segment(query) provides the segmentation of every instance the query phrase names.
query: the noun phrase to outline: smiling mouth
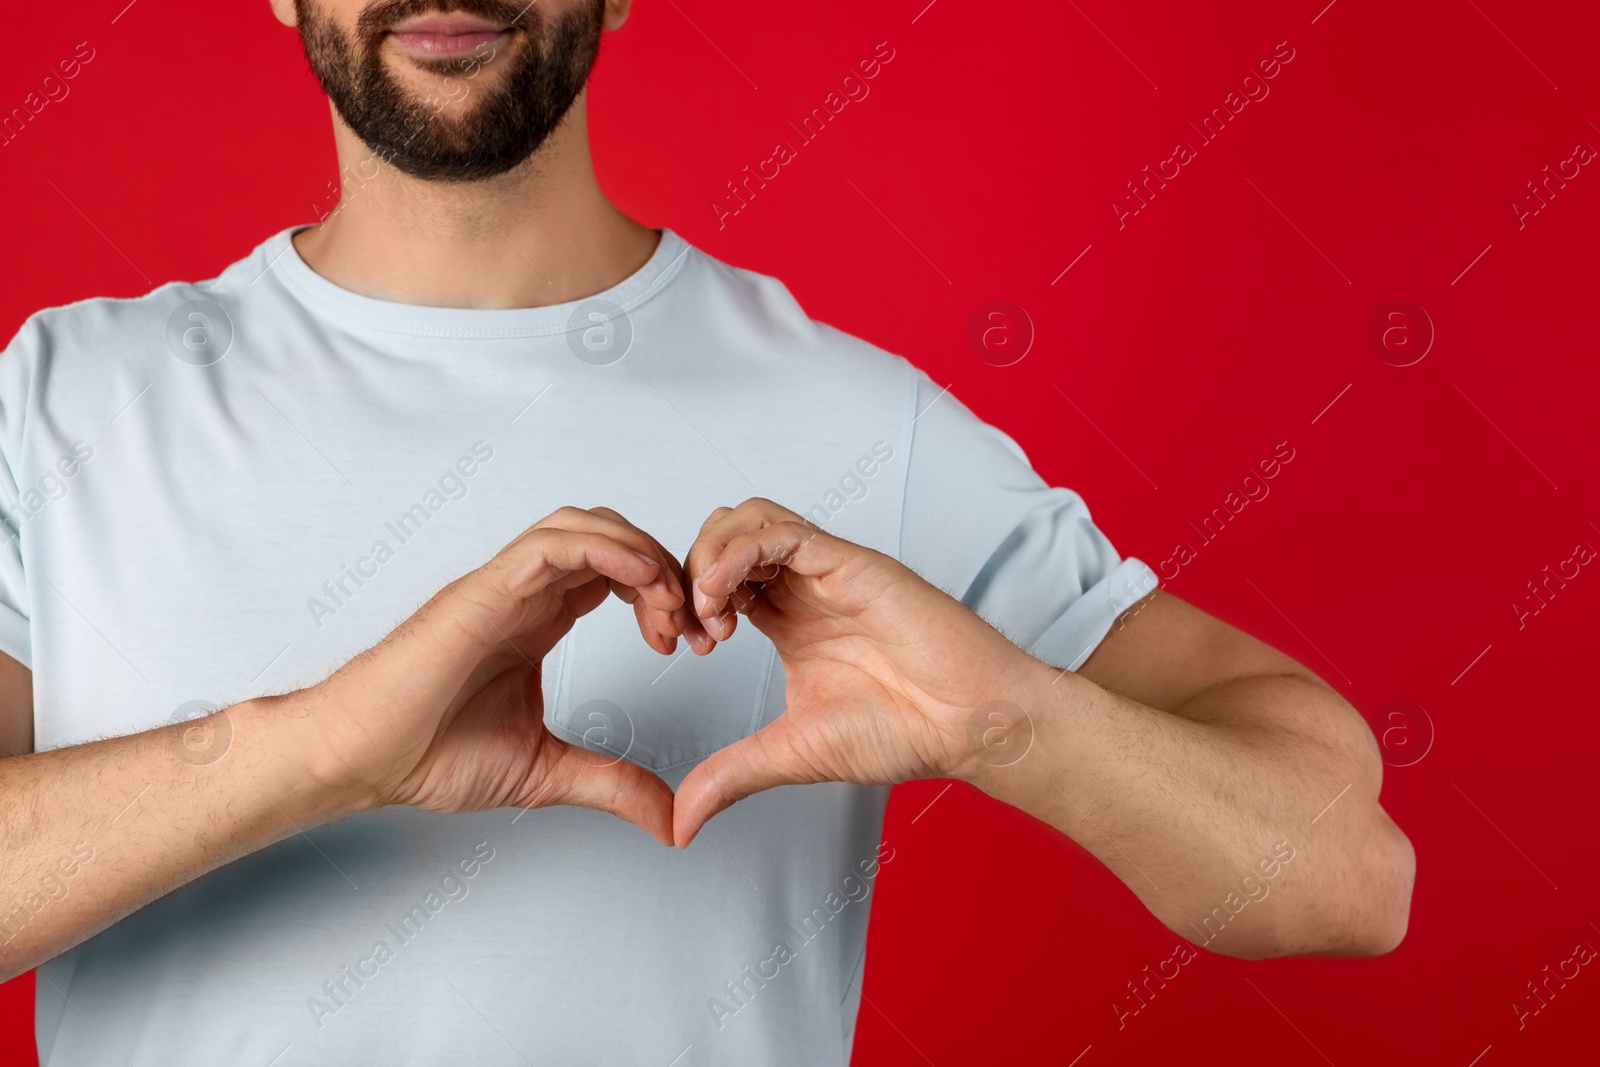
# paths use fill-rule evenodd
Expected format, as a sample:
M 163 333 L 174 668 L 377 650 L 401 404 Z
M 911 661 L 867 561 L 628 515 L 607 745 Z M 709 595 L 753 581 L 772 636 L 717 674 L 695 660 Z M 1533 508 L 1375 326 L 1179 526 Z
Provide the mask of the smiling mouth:
M 450 58 L 468 55 L 499 42 L 513 31 L 510 26 L 497 24 L 472 16 L 456 13 L 430 15 L 406 21 L 386 32 L 385 36 L 404 49 L 420 57 L 435 58 Z

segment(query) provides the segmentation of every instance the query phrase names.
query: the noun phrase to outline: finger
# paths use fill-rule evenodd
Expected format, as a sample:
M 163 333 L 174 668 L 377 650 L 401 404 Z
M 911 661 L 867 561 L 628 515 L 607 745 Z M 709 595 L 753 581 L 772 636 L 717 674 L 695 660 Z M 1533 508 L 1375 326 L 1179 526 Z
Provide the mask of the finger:
M 608 812 L 641 828 L 665 845 L 673 845 L 673 794 L 669 787 L 656 775 L 635 764 L 625 761 L 597 762 L 594 753 L 562 743 L 563 751 L 551 772 L 550 781 L 554 787 L 543 802 L 587 807 Z
M 412 616 L 409 625 L 397 628 L 381 644 L 395 649 L 396 663 L 405 665 L 405 675 L 431 679 L 430 684 L 454 688 L 485 667 L 482 657 L 504 644 L 529 657 L 524 639 L 531 640 L 537 656 L 547 652 L 548 636 L 529 632 L 529 622 L 548 614 L 551 598 L 559 599 L 567 618 L 578 618 L 604 599 L 607 577 L 639 587 L 655 580 L 660 566 L 616 541 L 546 529 L 535 539 L 519 540 L 485 564 L 444 587 Z
M 530 623 L 541 618 L 548 624 L 551 597 L 560 597 L 568 623 L 596 607 L 611 584 L 633 587 L 644 601 L 666 612 L 682 605 L 679 598 L 659 585 L 660 564 L 623 544 L 605 536 L 547 528 L 520 539 L 482 567 L 450 585 L 436 599 L 445 629 L 434 628 L 431 640 L 445 651 L 454 646 L 450 634 L 464 634 L 481 653 L 504 640 L 518 640 Z
M 691 612 L 680 607 L 664 618 L 652 617 L 652 625 L 675 647 L 675 635 L 682 635 L 696 654 L 704 655 L 710 652 L 716 642 L 710 638 L 698 617 Z M 618 513 L 608 507 L 598 507 L 590 510 L 595 514 L 622 524 L 635 531 L 650 544 L 649 552 L 661 561 L 680 597 L 689 586 L 684 570 L 677 558 L 652 536 L 636 528 Z
M 670 655 L 676 650 L 677 636 L 682 633 L 694 644 L 709 645 L 702 627 L 682 609 L 684 584 L 680 562 L 660 542 L 637 527 L 612 508 L 599 507 L 585 511 L 577 508 L 561 509 L 536 525 L 546 528 L 561 528 L 600 533 L 621 540 L 660 565 L 659 586 L 635 589 L 616 581 L 611 582 L 611 589 L 621 599 L 633 606 L 640 632 L 648 645 L 660 653 Z M 670 594 L 670 600 L 663 600 L 659 595 L 663 590 Z
M 720 613 L 708 608 L 697 592 L 700 579 L 711 570 L 727 541 L 739 534 L 760 528 L 768 523 L 799 517 L 771 501 L 763 498 L 750 498 L 735 508 L 719 507 L 709 515 L 685 558 L 687 576 L 690 584 L 693 613 L 704 619 Z
M 603 506 L 590 509 L 587 514 L 611 525 L 599 532 L 607 532 L 657 560 L 663 566 L 663 578 L 671 589 L 681 597 L 685 595 L 687 587 L 680 561 L 655 538 L 632 523 L 613 509 Z
M 740 614 L 751 615 L 758 605 L 766 601 L 763 591 L 764 583 L 751 579 L 737 586 L 728 597 L 714 600 L 708 598 L 706 602 L 714 610 L 720 609 L 717 613 L 701 621 L 704 628 L 719 641 L 727 641 L 735 632 Z
M 700 620 L 681 604 L 669 611 L 651 607 L 639 599 L 637 591 L 617 585 L 614 589 L 619 598 L 635 606 L 636 616 L 640 619 L 641 633 L 647 628 L 674 642 L 679 635 L 684 636 L 696 653 L 702 655 L 710 651 L 716 642 L 709 639 Z
M 676 636 L 683 635 L 697 655 L 708 654 L 716 643 L 707 634 L 698 617 L 680 607 L 668 613 L 654 610 L 640 615 L 641 631 L 652 647 L 663 650 L 648 631 L 653 630 L 664 639 L 668 653 L 676 649 Z M 660 561 L 674 590 L 681 596 L 687 585 L 682 566 L 676 557 L 656 539 L 633 525 L 617 512 L 607 507 L 595 507 L 590 513 L 630 531 L 648 546 L 647 553 Z M 632 592 L 619 589 L 618 594 L 634 604 Z
M 714 509 L 703 523 L 689 555 L 685 557 L 686 566 L 692 571 L 703 567 L 714 554 L 714 549 L 733 535 L 773 523 L 785 521 L 804 521 L 798 514 L 766 498 L 752 497 L 735 507 L 722 506 Z M 709 556 L 703 552 L 708 547 L 713 550 Z M 695 548 L 702 548 L 702 553 L 697 555 Z
M 682 632 L 680 617 L 684 609 L 680 606 L 670 612 L 650 606 L 635 588 L 607 579 L 606 583 L 609 590 L 621 600 L 633 607 L 640 631 L 646 642 L 658 651 L 663 651 L 663 641 L 668 652 L 675 649 L 677 636 Z
M 583 509 L 569 506 L 561 508 L 542 519 L 521 536 L 528 537 L 540 530 L 556 529 L 603 535 L 625 544 L 648 559 L 654 560 L 661 568 L 654 586 L 640 587 L 653 605 L 674 597 L 681 599 L 686 593 L 679 562 L 660 543 L 610 508 Z
M 676 790 L 673 814 L 673 837 L 679 848 L 686 848 L 710 818 L 735 803 L 757 792 L 785 784 L 805 784 L 824 780 L 797 757 L 789 721 L 780 716 L 771 725 L 712 754 L 690 771 Z
M 720 614 L 732 609 L 747 613 L 757 601 L 740 587 L 748 583 L 766 583 L 777 579 L 781 567 L 809 577 L 820 577 L 838 568 L 847 558 L 839 547 L 843 542 L 804 522 L 783 521 L 731 536 L 694 582 L 696 612 L 703 617 Z
M 692 590 L 698 579 L 714 561 L 721 547 L 732 534 L 752 526 L 748 519 L 740 520 L 735 518 L 735 509 L 724 506 L 714 509 L 704 522 L 685 558 L 686 573 Z
M 782 521 L 735 534 L 729 537 L 707 571 L 700 576 L 699 587 L 710 596 L 726 596 L 743 581 L 769 582 L 775 578 L 775 567 L 784 567 L 808 577 L 819 577 L 834 571 L 846 561 L 845 542 L 802 519 Z
M 494 627 L 505 649 L 498 649 L 482 661 L 479 672 L 498 664 L 502 666 L 540 661 L 554 643 L 547 628 L 543 627 L 524 629 L 513 627 L 502 629 L 477 602 L 468 601 L 469 607 L 487 626 Z M 564 587 L 560 594 L 567 616 L 573 619 L 580 618 L 590 613 L 607 599 L 610 580 L 599 576 L 592 576 L 580 584 Z
M 801 573 L 823 574 L 843 560 L 843 553 L 838 549 L 846 543 L 828 534 L 796 513 L 764 498 L 750 498 L 735 508 L 719 508 L 708 517 L 686 559 L 693 609 L 704 620 L 729 610 L 723 599 L 742 582 L 748 580 L 767 581 L 776 577 L 777 558 L 756 561 L 765 569 L 753 576 L 748 569 L 736 576 L 725 575 L 719 579 L 717 573 L 729 545 L 739 538 L 758 534 L 767 529 L 782 527 L 803 546 L 812 543 L 833 547 L 833 552 L 808 552 L 803 560 L 794 552 L 786 560 Z M 775 554 L 779 547 L 775 542 L 771 547 Z
M 651 607 L 669 612 L 682 604 L 681 594 L 662 578 L 663 567 L 660 561 L 626 541 L 606 533 L 547 527 L 536 529 L 504 550 L 480 571 L 490 581 L 497 581 L 506 593 L 523 600 L 556 583 L 577 584 L 597 575 L 634 590 Z
M 676 650 L 678 631 L 672 615 L 650 608 L 641 601 L 637 601 L 633 606 L 638 627 L 647 644 L 656 651 L 664 655 L 670 655 Z
M 673 616 L 680 632 L 697 655 L 703 656 L 709 654 L 715 646 L 718 639 L 711 634 L 698 616 L 686 606 L 676 610 Z
M 701 620 L 704 630 L 717 641 L 725 641 L 731 638 L 737 626 L 737 612 L 731 609 Z

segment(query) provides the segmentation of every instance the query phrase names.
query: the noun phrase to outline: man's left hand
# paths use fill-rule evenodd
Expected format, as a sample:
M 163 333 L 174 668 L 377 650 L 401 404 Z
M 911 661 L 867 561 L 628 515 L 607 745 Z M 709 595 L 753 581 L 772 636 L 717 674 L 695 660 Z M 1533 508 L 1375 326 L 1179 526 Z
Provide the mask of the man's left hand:
M 964 777 L 975 755 L 968 734 L 977 708 L 1012 691 L 1042 666 L 970 610 L 891 557 L 834 536 L 769 500 L 754 498 L 735 508 L 719 508 L 705 523 L 686 560 L 694 609 L 713 640 L 728 640 L 741 614 L 773 641 L 784 665 L 788 706 L 772 724 L 708 757 L 685 778 L 675 794 L 675 840 L 685 848 L 708 819 L 742 798 L 773 786 L 834 781 L 876 786 L 929 777 Z

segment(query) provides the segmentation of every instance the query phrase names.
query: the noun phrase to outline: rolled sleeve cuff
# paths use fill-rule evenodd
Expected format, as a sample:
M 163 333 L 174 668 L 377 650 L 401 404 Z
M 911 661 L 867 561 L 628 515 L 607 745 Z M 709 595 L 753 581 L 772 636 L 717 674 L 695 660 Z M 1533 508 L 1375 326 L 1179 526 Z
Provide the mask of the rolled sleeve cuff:
M 0 603 L 0 651 L 31 670 L 31 627 L 28 619 L 8 605 Z
M 1159 578 L 1146 564 L 1134 557 L 1127 557 L 1068 607 L 1026 651 L 1046 663 L 1076 671 L 1104 638 L 1120 615 L 1160 585 Z

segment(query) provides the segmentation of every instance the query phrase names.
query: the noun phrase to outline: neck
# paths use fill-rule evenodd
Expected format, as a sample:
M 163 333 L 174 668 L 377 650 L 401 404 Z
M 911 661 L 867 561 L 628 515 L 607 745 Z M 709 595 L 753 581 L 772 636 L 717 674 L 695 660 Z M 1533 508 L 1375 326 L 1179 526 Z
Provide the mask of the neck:
M 589 150 L 584 92 L 560 125 L 526 163 L 493 179 L 455 183 L 419 180 L 378 162 L 374 153 L 334 114 L 336 144 L 342 182 L 340 206 L 321 223 L 294 236 L 295 249 L 312 269 L 341 287 L 375 298 L 419 305 L 483 309 L 534 307 L 578 300 L 610 288 L 643 266 L 657 246 L 659 234 L 627 217 L 606 198 L 595 177 Z

